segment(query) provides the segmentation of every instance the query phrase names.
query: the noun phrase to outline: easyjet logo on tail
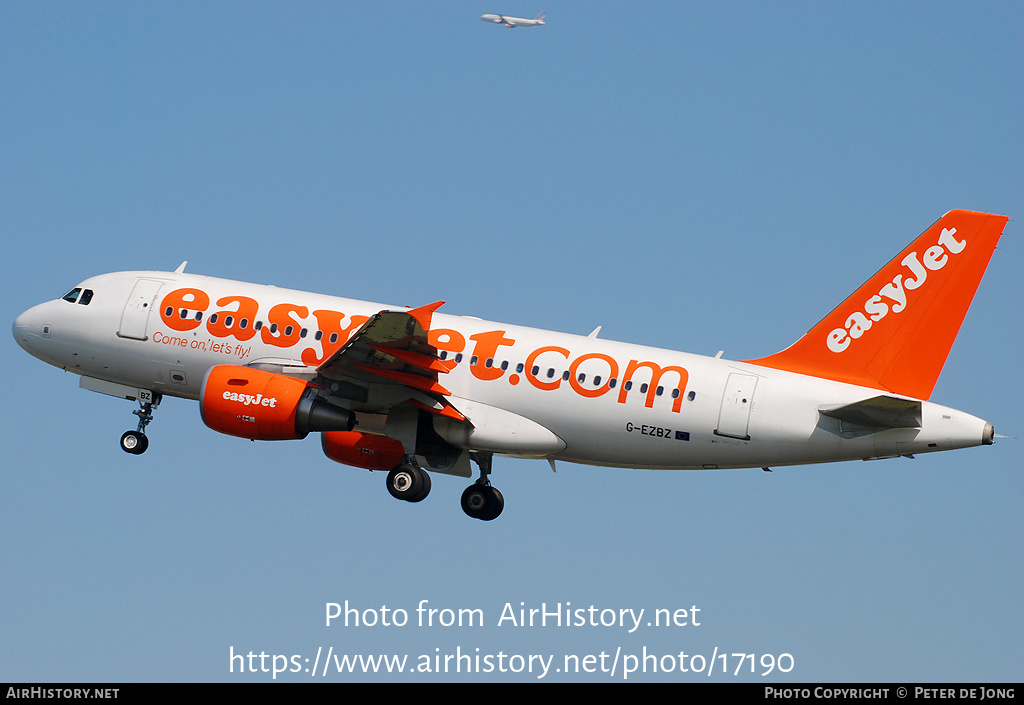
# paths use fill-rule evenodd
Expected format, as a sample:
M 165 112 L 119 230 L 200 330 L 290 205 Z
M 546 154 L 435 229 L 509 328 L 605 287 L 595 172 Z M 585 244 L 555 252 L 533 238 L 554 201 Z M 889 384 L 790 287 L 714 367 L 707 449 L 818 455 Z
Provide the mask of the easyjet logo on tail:
M 899 314 L 912 304 L 913 297 L 912 292 L 924 284 L 930 272 L 937 272 L 947 265 L 951 255 L 959 255 L 967 245 L 966 239 L 959 241 L 955 238 L 956 228 L 943 228 L 936 245 L 929 247 L 921 256 L 914 250 L 904 257 L 900 264 L 910 271 L 897 274 L 864 303 L 862 311 L 856 311 L 849 315 L 842 327 L 831 330 L 827 335 L 827 346 L 833 353 L 841 353 L 848 349 L 854 340 L 861 338 L 872 326 L 890 313 Z

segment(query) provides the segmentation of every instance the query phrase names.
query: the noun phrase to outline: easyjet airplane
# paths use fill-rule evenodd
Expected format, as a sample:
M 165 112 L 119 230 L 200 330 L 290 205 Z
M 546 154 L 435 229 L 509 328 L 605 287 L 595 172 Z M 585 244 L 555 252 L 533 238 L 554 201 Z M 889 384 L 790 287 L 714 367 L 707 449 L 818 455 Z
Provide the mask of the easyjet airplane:
M 471 459 L 479 466 L 479 477 L 462 495 L 462 508 L 471 517 L 490 521 L 500 514 L 505 500 L 488 481 L 494 454 L 596 465 L 656 469 L 744 468 L 895 457 L 993 443 L 993 426 L 979 418 L 927 401 L 1008 218 L 969 211 L 949 211 L 787 350 L 757 360 L 731 361 L 600 339 L 507 325 L 438 312 L 442 302 L 409 309 L 185 273 L 184 263 L 174 272 L 135 271 L 101 275 L 85 280 L 59 299 L 35 306 L 18 317 L 12 329 L 18 344 L 40 360 L 80 375 L 80 387 L 140 402 L 138 427 L 121 436 L 122 449 L 138 455 L 148 448 L 146 429 L 163 395 L 198 399 L 203 422 L 216 431 L 253 440 L 300 439 L 319 431 L 324 453 L 338 463 L 387 472 L 387 489 L 398 499 L 417 502 L 428 496 L 431 472 L 472 478 Z
M 536 18 L 532 19 L 514 17 L 497 14 L 484 14 L 479 18 L 483 21 L 498 24 L 502 24 L 508 28 L 525 27 L 536 27 L 545 25 L 546 11 L 541 11 Z

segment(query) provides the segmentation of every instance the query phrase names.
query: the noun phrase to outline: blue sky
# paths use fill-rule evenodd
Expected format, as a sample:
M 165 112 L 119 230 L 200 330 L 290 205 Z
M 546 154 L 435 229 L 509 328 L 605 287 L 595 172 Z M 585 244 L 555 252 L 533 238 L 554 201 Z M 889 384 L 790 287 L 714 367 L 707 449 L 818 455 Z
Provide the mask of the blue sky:
M 584 334 L 601 324 L 603 337 L 738 359 L 770 354 L 790 344 L 949 208 L 985 209 L 1011 218 L 931 400 L 984 417 L 1003 434 L 1024 437 L 1019 362 L 1022 252 L 1024 8 L 1017 2 L 549 3 L 542 5 L 382 3 L 3 3 L 0 8 L 0 214 L 5 320 L 97 273 L 174 267 L 187 258 L 192 272 L 406 305 L 445 300 L 447 312 Z M 271 675 L 230 672 L 229 650 L 314 658 L 318 647 L 347 653 L 420 654 L 631 654 L 791 653 L 795 666 L 768 681 L 1020 681 L 1022 677 L 1022 440 L 908 460 L 723 472 L 645 472 L 497 458 L 492 479 L 507 500 L 504 515 L 491 524 L 469 520 L 457 506 L 464 480 L 438 477 L 428 500 L 413 506 L 389 498 L 381 476 L 331 463 L 314 440 L 250 444 L 204 428 L 195 403 L 168 398 L 158 411 L 146 456 L 126 456 L 116 442 L 134 420 L 132 404 L 78 389 L 77 379 L 29 357 L 8 337 L 0 351 L 7 374 L 0 510 L 0 681 L 264 681 Z M 609 609 L 701 608 L 700 627 L 498 627 L 504 604 Z M 481 610 L 483 627 L 325 627 L 325 603 L 346 601 L 363 609 L 467 608 Z M 366 676 L 371 680 L 536 680 L 536 673 L 497 673 Z M 477 21 L 487 11 L 532 17 L 543 8 L 547 27 L 512 31 Z M 763 680 L 730 665 L 713 680 Z M 572 675 L 572 680 L 621 681 L 621 672 Z M 676 671 L 631 679 L 709 679 Z M 304 671 L 278 680 L 311 680 Z

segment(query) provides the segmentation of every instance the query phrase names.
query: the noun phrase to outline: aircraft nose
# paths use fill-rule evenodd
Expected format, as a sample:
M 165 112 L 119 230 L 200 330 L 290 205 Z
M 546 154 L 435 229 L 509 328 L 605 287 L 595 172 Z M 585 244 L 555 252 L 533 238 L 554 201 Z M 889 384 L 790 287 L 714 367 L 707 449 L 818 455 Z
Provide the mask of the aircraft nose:
M 12 327 L 12 331 L 16 338 L 18 338 L 20 333 L 28 333 L 30 317 L 28 315 L 30 311 L 25 311 L 17 317 Z
M 24 312 L 17 317 L 12 327 L 12 333 L 17 343 L 28 352 L 32 352 L 31 348 L 34 339 L 45 336 L 48 332 L 45 325 L 41 322 L 39 314 L 40 306 L 36 306 Z

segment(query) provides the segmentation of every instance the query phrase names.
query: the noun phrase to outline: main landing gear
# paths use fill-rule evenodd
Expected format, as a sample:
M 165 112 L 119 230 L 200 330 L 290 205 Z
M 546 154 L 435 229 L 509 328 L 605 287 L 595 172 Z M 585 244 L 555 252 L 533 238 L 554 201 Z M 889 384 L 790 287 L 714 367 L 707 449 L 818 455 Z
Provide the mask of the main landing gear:
M 471 457 L 479 466 L 481 475 L 479 479 L 464 491 L 461 500 L 461 504 L 464 511 L 468 516 L 485 521 L 491 521 L 500 515 L 504 506 L 503 496 L 497 489 L 491 486 L 488 477 L 491 471 L 492 453 L 480 452 L 472 452 Z
M 390 471 L 387 477 L 387 487 L 390 494 L 397 499 L 413 502 L 423 501 L 429 493 L 431 488 L 431 481 L 428 473 L 418 466 L 414 456 L 405 456 L 402 463 Z
M 501 514 L 504 506 L 503 496 L 497 489 L 491 486 L 488 479 L 491 469 L 492 453 L 472 452 L 470 457 L 480 466 L 480 478 L 463 492 L 461 500 L 462 507 L 466 514 L 472 518 L 488 521 L 495 519 Z M 405 455 L 401 464 L 392 469 L 387 475 L 387 488 L 390 494 L 397 499 L 412 502 L 422 501 L 430 493 L 431 481 L 429 474 L 419 466 L 414 455 Z
M 159 404 L 162 398 L 161 394 L 155 394 L 144 389 L 139 398 L 141 408 L 132 412 L 140 418 L 136 431 L 129 430 L 122 435 L 120 441 L 121 449 L 128 453 L 138 455 L 144 453 L 148 447 L 149 442 L 144 429 L 153 419 L 153 411 Z

